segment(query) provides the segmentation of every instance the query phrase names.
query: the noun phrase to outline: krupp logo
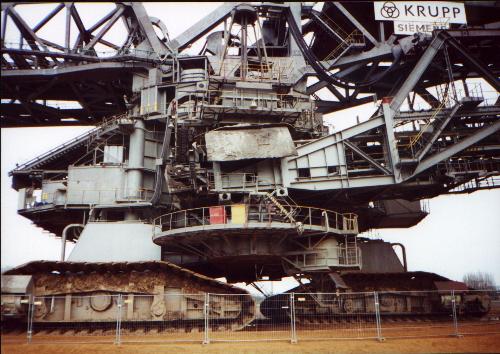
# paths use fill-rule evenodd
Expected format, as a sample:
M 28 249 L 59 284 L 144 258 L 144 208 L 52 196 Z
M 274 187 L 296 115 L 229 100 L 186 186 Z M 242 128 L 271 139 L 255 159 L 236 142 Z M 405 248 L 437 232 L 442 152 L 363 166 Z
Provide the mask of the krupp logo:
M 393 2 L 385 2 L 383 5 L 382 9 L 381 7 L 381 15 L 385 18 L 398 18 L 400 14 L 400 12 L 399 10 Z

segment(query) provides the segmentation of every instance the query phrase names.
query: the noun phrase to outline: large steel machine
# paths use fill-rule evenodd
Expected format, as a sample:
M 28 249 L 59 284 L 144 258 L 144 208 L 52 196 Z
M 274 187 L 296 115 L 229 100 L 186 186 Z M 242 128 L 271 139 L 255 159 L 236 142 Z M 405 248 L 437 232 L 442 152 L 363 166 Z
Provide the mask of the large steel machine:
M 447 23 L 434 31 L 408 34 L 394 34 L 393 22 L 375 20 L 377 8 L 372 2 L 295 3 L 225 3 L 173 40 L 160 19 L 149 16 L 141 3 L 116 2 L 112 11 L 98 18 L 100 4 L 93 4 L 93 23 L 83 23 L 79 3 L 55 3 L 35 25 L 23 18 L 31 4 L 2 3 L 1 128 L 84 125 L 96 128 L 11 170 L 12 187 L 19 192 L 18 213 L 62 239 L 61 262 L 33 262 L 8 271 L 3 294 L 11 294 L 10 315 L 24 311 L 18 296 L 28 294 L 61 296 L 61 301 L 37 307 L 34 321 L 75 321 L 106 318 L 105 312 L 113 307 L 112 300 L 91 304 L 88 312 L 72 311 L 71 295 L 90 294 L 152 295 L 150 302 L 138 304 L 128 312 L 141 311 L 143 318 L 162 319 L 173 305 L 163 303 L 162 293 L 244 292 L 210 279 L 224 277 L 231 283 L 296 277 L 303 292 L 447 289 L 465 290 L 464 285 L 430 273 L 409 272 L 396 254 L 391 243 L 357 237 L 360 232 L 375 228 L 411 228 L 427 215 L 419 200 L 444 194 L 498 187 L 500 164 L 499 78 L 500 66 L 500 9 L 495 2 L 465 2 L 441 12 Z M 329 131 L 324 124 L 324 115 L 368 103 L 378 107 L 345 129 Z M 237 302 L 220 318 L 230 318 L 240 325 L 253 317 L 250 303 Z M 58 43 L 41 33 L 60 14 L 65 17 L 64 42 Z M 179 309 L 197 309 L 198 298 L 186 297 L 178 309 L 179 319 L 192 318 Z M 404 310 L 397 304 L 410 304 L 411 299 L 395 298 L 385 310 L 412 313 L 411 306 Z M 119 44 L 109 34 L 119 23 L 126 34 Z M 184 51 L 197 41 L 205 43 L 198 55 L 186 55 Z M 394 15 L 394 2 L 381 5 L 387 19 Z M 468 24 L 458 23 L 451 17 L 464 10 Z M 66 240 L 77 243 L 69 256 L 65 254 Z M 337 310 L 351 312 L 361 305 L 353 303 Z M 321 306 L 321 298 L 314 297 L 313 306 Z M 487 303 L 473 311 L 487 312 Z M 21 38 L 15 45 L 7 38 Z M 73 105 L 56 106 L 62 101 Z

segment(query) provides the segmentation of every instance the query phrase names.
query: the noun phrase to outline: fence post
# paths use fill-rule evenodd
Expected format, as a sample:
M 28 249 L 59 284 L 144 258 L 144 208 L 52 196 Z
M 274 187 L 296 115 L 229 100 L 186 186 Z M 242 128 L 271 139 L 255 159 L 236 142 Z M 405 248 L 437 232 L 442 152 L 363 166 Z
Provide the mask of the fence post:
M 459 331 L 458 328 L 458 323 L 456 307 L 455 291 L 453 290 L 451 290 L 451 294 L 452 300 L 451 298 L 452 306 L 452 313 L 454 325 L 454 334 L 456 337 L 460 337 Z
M 34 296 L 30 294 L 29 296 L 28 303 L 28 314 L 27 333 L 27 340 L 28 344 L 30 344 L 32 340 L 32 333 L 33 323 L 35 300 Z
M 209 334 L 209 312 L 210 300 L 209 293 L 205 293 L 204 310 L 203 312 L 204 316 L 204 335 L 203 344 L 208 344 L 210 343 Z
M 116 329 L 115 345 L 120 345 L 121 343 L 121 318 L 123 301 L 122 300 L 122 294 L 119 294 L 117 300 L 117 310 Z
M 382 336 L 382 328 L 381 323 L 380 310 L 378 293 L 375 290 L 374 295 L 375 309 L 376 321 L 377 333 L 377 337 L 378 341 L 384 341 L 384 339 Z
M 296 324 L 295 313 L 295 309 L 294 292 L 290 293 L 290 311 L 291 331 L 291 343 L 296 345 L 297 341 Z

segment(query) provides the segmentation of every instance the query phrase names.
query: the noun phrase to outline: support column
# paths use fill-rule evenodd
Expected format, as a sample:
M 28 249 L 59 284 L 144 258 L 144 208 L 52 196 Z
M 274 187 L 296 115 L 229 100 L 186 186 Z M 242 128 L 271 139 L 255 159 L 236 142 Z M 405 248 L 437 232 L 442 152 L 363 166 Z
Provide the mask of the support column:
M 137 119 L 134 128 L 134 132 L 130 135 L 129 148 L 129 158 L 127 176 L 127 187 L 125 194 L 127 198 L 142 199 L 140 190 L 143 185 L 143 171 L 145 140 L 145 125 L 143 119 Z M 138 217 L 137 213 L 133 211 L 127 211 L 125 218 L 127 220 L 136 220 Z
M 394 110 L 392 112 L 389 101 L 382 104 L 383 108 L 384 118 L 386 130 L 386 139 L 388 156 L 390 160 L 395 181 L 397 183 L 401 182 L 402 180 L 400 165 L 399 153 L 398 150 L 394 132 Z
M 300 30 L 302 28 L 301 19 L 302 4 L 299 2 L 289 2 L 288 4 L 292 13 L 296 23 Z M 292 35 L 291 33 L 289 34 L 290 56 L 295 57 L 295 56 L 300 57 L 298 56 L 302 57 L 299 47 Z

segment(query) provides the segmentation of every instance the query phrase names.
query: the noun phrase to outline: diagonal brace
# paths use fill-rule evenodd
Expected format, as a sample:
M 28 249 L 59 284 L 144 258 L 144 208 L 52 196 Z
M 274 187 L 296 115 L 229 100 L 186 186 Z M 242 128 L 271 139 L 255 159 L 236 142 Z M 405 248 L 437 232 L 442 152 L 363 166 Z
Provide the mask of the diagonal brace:
M 363 151 L 356 145 L 348 140 L 344 140 L 344 144 L 357 154 L 360 156 L 373 166 L 382 172 L 386 175 L 392 175 L 391 171 L 390 171 L 375 160 L 370 156 Z

